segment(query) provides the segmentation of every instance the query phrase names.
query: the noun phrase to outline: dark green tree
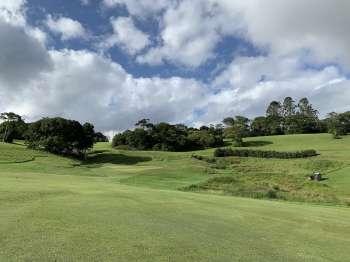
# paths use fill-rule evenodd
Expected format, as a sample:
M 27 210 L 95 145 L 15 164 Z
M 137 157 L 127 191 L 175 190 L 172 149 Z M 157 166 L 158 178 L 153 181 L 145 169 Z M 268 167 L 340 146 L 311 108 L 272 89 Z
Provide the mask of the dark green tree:
M 109 142 L 109 141 L 108 137 L 103 134 L 104 133 L 98 132 L 96 133 L 95 133 L 94 137 L 94 141 L 95 143 L 100 142 Z
M 16 114 L 12 112 L 7 112 L 9 113 L 1 113 L 0 116 L 0 120 L 4 121 L 0 124 L 0 137 L 2 141 L 8 143 L 12 143 L 14 139 L 23 139 L 26 131 L 27 127 L 26 123 L 23 120 L 21 116 Z
M 200 149 L 217 146 L 223 144 L 222 130 L 218 130 L 214 127 L 208 127 L 204 126 L 199 129 L 193 128 L 189 128 L 182 124 L 172 125 L 164 122 L 156 124 L 151 124 L 147 118 L 137 123 L 138 128 L 132 131 L 128 130 L 122 133 L 118 134 L 113 138 L 112 145 L 113 147 L 133 149 L 144 150 L 178 151 L 182 151 Z
M 225 132 L 224 130 L 225 137 L 229 138 L 233 140 L 234 146 L 239 146 L 237 147 L 243 146 L 243 138 L 249 135 L 249 119 L 245 117 L 241 116 L 237 116 L 234 118 L 225 118 L 222 122 L 226 125 Z
M 82 126 L 78 121 L 63 119 L 65 118 L 44 118 L 36 122 L 30 124 L 26 136 L 26 142 L 30 148 L 41 149 L 57 154 L 68 155 L 73 155 L 82 158 L 86 157 L 86 151 L 92 147 L 94 140 L 94 131 L 93 125 L 87 123 Z
M 283 102 L 282 107 L 282 113 L 283 117 L 287 117 L 295 115 L 296 111 L 296 107 L 295 102 L 291 97 L 286 97 Z
M 270 129 L 268 121 L 266 117 L 262 116 L 258 117 L 257 117 L 252 121 L 251 126 L 251 136 L 266 136 L 270 135 Z
M 338 139 L 342 136 L 347 134 L 346 129 L 345 123 L 342 120 L 341 115 L 338 114 L 334 112 L 328 114 L 328 132 L 332 134 L 333 138 Z

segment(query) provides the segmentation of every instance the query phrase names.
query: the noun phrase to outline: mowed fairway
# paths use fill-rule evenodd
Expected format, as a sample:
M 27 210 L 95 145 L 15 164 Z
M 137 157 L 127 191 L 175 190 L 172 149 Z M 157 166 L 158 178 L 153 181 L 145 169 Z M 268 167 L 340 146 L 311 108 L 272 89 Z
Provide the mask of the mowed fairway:
M 192 153 L 124 152 L 110 149 L 108 144 L 98 144 L 87 162 L 83 163 L 74 160 L 28 150 L 20 145 L 0 145 L 0 261 L 214 261 L 350 261 L 350 208 L 340 206 L 260 200 L 219 195 L 184 192 L 176 190 L 190 185 L 202 183 L 214 176 L 226 175 L 237 168 L 226 170 L 226 174 L 211 174 L 206 164 L 190 158 Z M 314 148 L 322 154 L 313 160 L 300 160 L 302 168 L 290 173 L 296 176 L 300 170 L 301 176 L 314 166 L 310 161 L 337 161 L 338 165 L 329 170 L 327 184 L 331 190 L 335 190 L 344 198 L 350 193 L 350 172 L 348 165 L 350 140 L 346 138 L 339 140 L 331 140 L 328 135 L 312 136 L 294 136 L 261 138 L 272 142 L 263 149 L 293 150 L 297 147 Z M 291 166 L 249 159 L 241 165 L 251 168 L 253 164 L 264 170 L 270 164 L 272 172 L 281 167 L 288 169 L 300 165 L 292 162 Z M 211 155 L 213 150 L 195 152 L 204 155 Z

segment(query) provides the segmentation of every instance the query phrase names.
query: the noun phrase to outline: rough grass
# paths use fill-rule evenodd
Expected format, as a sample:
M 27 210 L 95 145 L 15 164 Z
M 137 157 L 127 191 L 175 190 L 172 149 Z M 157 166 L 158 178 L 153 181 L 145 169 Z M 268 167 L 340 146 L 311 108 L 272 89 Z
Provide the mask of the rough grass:
M 186 190 L 197 191 L 201 192 L 206 191 L 239 196 L 245 196 L 259 198 L 275 198 L 286 200 L 350 205 L 350 191 L 346 192 L 345 188 L 350 189 L 350 184 L 347 183 L 343 184 L 338 181 L 349 181 L 349 175 L 346 174 L 345 170 L 349 170 L 350 164 L 350 137 L 345 137 L 340 140 L 334 140 L 327 134 L 309 135 L 285 136 L 251 138 L 247 139 L 247 144 L 258 145 L 249 148 L 255 149 L 260 148 L 262 144 L 265 150 L 276 150 L 281 151 L 304 150 L 308 148 L 315 148 L 321 155 L 308 159 L 265 159 L 230 157 L 217 159 L 214 164 L 207 164 L 213 171 L 215 177 L 204 182 L 187 187 Z M 308 181 L 308 176 L 317 171 L 322 173 L 324 180 L 319 182 Z M 222 176 L 232 178 L 233 183 L 219 183 Z
M 0 159 L 9 160 L 0 165 L 0 261 L 207 261 L 347 261 L 350 255 L 348 248 L 350 241 L 350 209 L 343 207 L 290 203 L 286 201 L 269 201 L 218 195 L 217 193 L 268 198 L 279 197 L 284 191 L 286 200 L 308 195 L 309 199 L 315 199 L 317 193 L 323 197 L 333 196 L 344 201 L 349 198 L 350 175 L 350 139 L 333 140 L 327 135 L 259 138 L 251 139 L 251 145 L 270 150 L 292 150 L 313 147 L 322 154 L 314 159 L 282 160 L 229 158 L 222 162 L 209 163 L 191 158 L 193 152 L 179 153 L 124 151 L 112 150 L 107 143 L 99 143 L 87 161 L 83 162 L 28 150 L 20 145 L 5 145 L 0 143 Z M 314 169 L 320 169 L 328 179 L 318 183 L 309 183 L 304 176 Z M 179 188 L 209 184 L 205 192 L 215 194 L 202 194 L 178 191 Z M 213 149 L 194 153 L 212 158 Z M 16 163 L 17 159 L 26 159 L 27 155 L 35 158 L 30 162 Z M 265 191 L 265 184 L 275 193 Z M 255 142 L 262 140 L 269 141 L 265 143 Z

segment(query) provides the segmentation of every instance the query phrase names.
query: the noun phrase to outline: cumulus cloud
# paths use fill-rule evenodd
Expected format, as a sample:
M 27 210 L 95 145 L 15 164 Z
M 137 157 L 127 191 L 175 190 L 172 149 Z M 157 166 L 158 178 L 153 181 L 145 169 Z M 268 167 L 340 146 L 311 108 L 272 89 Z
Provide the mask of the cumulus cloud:
M 280 57 L 272 56 L 264 57 L 241 57 L 236 59 L 213 81 L 212 86 L 218 90 L 215 95 L 209 95 L 204 108 L 208 109 L 197 119 L 198 124 L 214 122 L 222 119 L 227 116 L 244 115 L 251 117 L 264 114 L 268 104 L 273 100 L 282 100 L 287 96 L 292 96 L 296 100 L 300 99 L 307 96 L 316 107 L 320 110 L 321 117 L 332 111 L 340 111 L 350 110 L 343 97 L 347 97 L 350 93 L 350 80 L 343 75 L 340 69 L 334 66 L 328 66 L 320 70 L 309 68 L 304 68 L 300 58 L 292 56 Z
M 136 27 L 131 17 L 120 17 L 118 18 L 112 18 L 111 21 L 113 28 L 114 33 L 110 36 L 102 43 L 102 47 L 106 48 L 110 48 L 114 46 L 119 46 L 127 52 L 132 55 L 133 55 L 141 51 L 145 48 L 150 44 L 150 40 L 147 34 L 144 33 Z
M 199 101 L 206 92 L 199 83 L 194 80 L 173 77 L 168 79 L 154 78 L 134 78 L 123 70 L 121 66 L 104 57 L 88 51 L 61 50 L 48 52 L 54 64 L 54 70 L 41 75 L 21 89 L 16 91 L 17 96 L 8 100 L 6 110 L 13 110 L 21 114 L 37 118 L 47 115 L 54 116 L 58 115 L 83 121 L 89 121 L 95 123 L 98 128 L 104 130 L 122 130 L 130 127 L 141 118 L 149 117 L 156 121 L 169 121 L 178 122 L 191 119 L 193 115 L 193 101 Z
M 27 81 L 35 77 L 42 72 L 50 69 L 51 65 L 50 58 L 44 46 L 34 37 L 25 32 L 23 28 L 6 23 L 0 23 L 0 35 L 2 40 L 0 42 L 0 82 L 7 83 L 7 86 L 14 88 L 27 83 Z
M 350 19 L 348 12 L 350 9 L 350 2 L 341 0 L 327 1 L 321 1 L 315 0 L 305 1 L 301 0 L 287 1 L 270 0 L 262 2 L 258 0 L 240 1 L 221 0 L 222 5 L 228 10 L 232 10 L 232 12 L 242 12 L 245 23 L 247 37 L 254 43 L 258 45 L 267 47 L 270 52 L 281 54 L 291 53 L 304 48 L 310 52 L 310 61 L 318 63 L 331 62 L 338 62 L 345 66 L 349 69 L 350 63 L 350 37 L 348 33 L 348 26 Z
M 191 67 L 197 67 L 207 62 L 210 58 L 214 57 L 213 51 L 223 37 L 238 32 L 240 24 L 235 13 L 229 14 L 219 5 L 215 1 L 185 0 L 176 5 L 168 7 L 162 19 L 161 44 L 156 47 L 151 49 L 147 54 L 138 57 L 138 62 L 154 65 L 163 63 L 165 61 L 173 62 Z
M 53 17 L 50 15 L 48 15 L 46 23 L 49 29 L 54 33 L 60 35 L 62 40 L 64 41 L 72 39 L 81 38 L 85 37 L 86 36 L 86 32 L 84 28 L 81 24 L 81 23 L 77 21 L 67 17 Z
M 155 14 L 161 17 L 159 43 L 143 56 L 137 57 L 140 62 L 155 63 L 170 62 L 195 68 L 214 57 L 217 44 L 227 35 L 238 35 L 267 50 L 267 56 L 235 57 L 213 81 L 205 84 L 199 79 L 149 77 L 134 77 L 109 57 L 90 50 L 48 49 L 45 45 L 45 32 L 27 24 L 23 6 L 24 1 L 0 1 L 0 100 L 0 111 L 14 111 L 26 116 L 29 121 L 45 116 L 61 116 L 94 123 L 99 130 L 121 130 L 132 127 L 137 120 L 147 117 L 155 121 L 185 122 L 199 125 L 218 122 L 225 117 L 243 114 L 251 117 L 262 114 L 269 101 L 291 96 L 297 99 L 307 96 L 323 115 L 331 111 L 349 111 L 350 81 L 347 76 L 349 40 L 345 32 L 347 3 L 338 0 L 332 1 L 334 7 L 325 2 L 312 12 L 308 11 L 316 1 L 311 0 L 304 4 L 304 11 L 300 0 L 290 1 L 267 0 L 262 4 L 257 0 L 159 1 L 159 5 L 153 1 L 105 0 L 105 4 L 126 6 L 132 17 L 113 19 L 114 31 L 112 45 L 119 45 L 131 54 L 137 54 L 150 45 L 149 37 L 137 29 L 132 19 L 136 16 Z M 63 36 L 69 26 L 54 26 L 62 38 L 69 39 L 81 33 L 70 33 L 69 38 Z M 330 14 L 340 10 L 332 21 L 321 21 L 325 16 L 326 8 Z M 57 25 L 60 18 L 48 17 Z M 332 65 L 322 64 L 331 60 Z
M 152 49 L 145 55 L 138 58 L 139 62 L 153 65 L 162 63 L 166 61 L 193 67 L 199 66 L 207 62 L 211 57 L 215 56 L 215 46 L 226 36 L 237 36 L 248 40 L 254 45 L 264 50 L 277 54 L 284 55 L 303 50 L 308 51 L 307 60 L 311 63 L 338 63 L 349 70 L 350 66 L 350 37 L 348 33 L 350 2 L 341 0 L 327 1 L 321 3 L 317 0 L 303 1 L 304 0 L 287 1 L 269 0 L 265 1 L 255 0 L 209 0 L 205 1 L 195 0 L 184 0 L 174 3 L 169 1 L 161 18 L 161 32 L 159 45 Z M 128 6 L 133 6 L 133 1 L 123 0 L 105 0 L 109 2 L 122 2 Z M 152 12 L 151 8 L 143 13 Z M 144 8 L 149 7 L 145 3 Z M 146 3 L 149 1 L 140 1 Z
M 25 116 L 28 121 L 34 120 L 46 116 L 61 116 L 94 123 L 99 130 L 120 130 L 132 127 L 137 120 L 146 116 L 151 118 L 155 121 L 166 121 L 179 122 L 192 119 L 194 111 L 193 101 L 201 101 L 206 94 L 206 90 L 197 80 L 174 77 L 165 79 L 157 77 L 149 78 L 136 78 L 126 72 L 119 64 L 100 54 L 85 50 L 75 51 L 67 49 L 59 50 L 48 50 L 33 33 L 28 33 L 30 28 L 26 25 L 17 26 L 0 20 L 0 37 L 7 41 L 1 41 L 0 46 L 2 51 L 0 55 L 0 111 L 13 111 Z
M 10 23 L 14 25 L 20 25 L 18 24 L 24 25 L 25 23 L 25 19 L 23 11 L 23 7 L 26 2 L 25 0 L 3 0 L 1 1 L 0 2 L 0 19 L 4 22 Z

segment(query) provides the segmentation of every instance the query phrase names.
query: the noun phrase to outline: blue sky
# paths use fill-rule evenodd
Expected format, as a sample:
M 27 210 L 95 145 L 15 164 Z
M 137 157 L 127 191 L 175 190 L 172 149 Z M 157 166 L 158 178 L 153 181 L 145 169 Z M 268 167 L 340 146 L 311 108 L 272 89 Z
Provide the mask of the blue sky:
M 168 121 L 174 123 L 186 123 L 195 126 L 220 122 L 224 117 L 242 114 L 252 117 L 262 115 L 268 103 L 273 100 L 282 100 L 286 95 L 297 99 L 307 96 L 320 111 L 322 117 L 331 111 L 344 111 L 350 109 L 346 98 L 350 93 L 349 87 L 350 55 L 350 39 L 348 31 L 350 3 L 340 0 L 320 2 L 316 0 L 275 1 L 239 0 L 62 0 L 3 0 L 0 4 L 0 36 L 1 40 L 0 71 L 0 110 L 20 113 L 30 121 L 45 116 L 60 116 L 93 122 L 100 131 L 122 130 L 130 127 L 141 118 L 150 118 L 154 121 Z M 333 13 L 338 19 L 328 19 Z
M 111 9 L 106 7 L 99 1 L 91 1 L 85 5 L 78 1 L 58 1 L 28 0 L 28 19 L 30 24 L 40 26 L 45 19 L 48 13 L 58 16 L 68 17 L 78 21 L 89 30 L 90 39 L 74 39 L 70 41 L 61 41 L 59 36 L 54 34 L 50 34 L 51 39 L 50 43 L 55 49 L 69 48 L 77 50 L 82 49 L 88 49 L 92 51 L 96 51 L 96 39 L 110 33 L 113 29 L 110 23 L 110 17 L 126 17 L 131 16 L 125 6 L 121 5 Z M 150 77 L 154 76 L 165 77 L 169 77 L 176 76 L 188 78 L 195 78 L 207 82 L 219 74 L 225 65 L 229 64 L 236 55 L 253 56 L 263 54 L 263 50 L 256 47 L 251 43 L 241 38 L 233 36 L 228 36 L 222 38 L 215 48 L 215 56 L 205 63 L 195 68 L 190 68 L 181 66 L 166 62 L 160 65 L 153 66 L 138 63 L 120 48 L 116 46 L 105 53 L 120 64 L 130 73 L 137 77 Z M 137 18 L 137 17 L 133 19 L 138 28 L 149 35 L 155 42 L 160 30 L 158 21 L 158 17 Z

